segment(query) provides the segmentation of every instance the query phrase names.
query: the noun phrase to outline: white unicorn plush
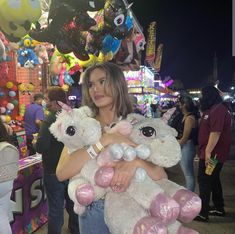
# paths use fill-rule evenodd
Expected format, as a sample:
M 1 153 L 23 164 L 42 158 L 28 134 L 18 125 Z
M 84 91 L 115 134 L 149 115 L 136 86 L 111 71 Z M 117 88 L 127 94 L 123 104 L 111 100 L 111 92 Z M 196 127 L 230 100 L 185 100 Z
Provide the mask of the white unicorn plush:
M 106 165 L 107 154 L 109 159 L 113 160 L 119 146 L 116 145 L 105 151 L 100 154 L 97 159 L 89 160 L 84 166 L 80 173 L 71 179 L 69 185 L 69 192 L 70 198 L 75 202 L 75 212 L 82 213 L 85 207 L 95 200 L 105 197 L 105 221 L 112 234 L 135 233 L 146 233 L 151 230 L 156 230 L 150 233 L 186 233 L 198 233 L 195 231 L 183 227 L 179 221 L 184 222 L 189 222 L 199 213 L 201 206 L 201 202 L 199 197 L 185 188 L 174 183 L 166 179 L 155 181 L 151 180 L 143 169 L 138 169 L 135 178 L 128 189 L 124 192 L 119 193 L 109 186 L 111 180 L 114 172 L 112 168 Z M 180 146 L 175 138 L 176 134 L 175 130 L 167 125 L 161 119 L 147 119 L 140 115 L 134 114 L 130 114 L 124 124 L 126 127 L 123 128 L 117 124 L 114 128 L 107 131 L 120 131 L 122 134 L 122 129 L 126 130 L 129 122 L 129 130 L 124 133 L 129 135 L 130 139 L 141 146 L 140 150 L 134 149 L 134 155 L 158 165 L 165 167 L 170 167 L 177 164 L 180 160 L 181 154 Z M 77 109 L 72 109 L 63 105 L 63 110 L 58 116 L 56 122 L 49 128 L 58 140 L 63 142 L 68 147 L 70 152 L 85 146 L 95 144 L 101 138 L 101 127 L 98 121 L 93 118 L 91 110 L 87 107 L 81 107 Z M 122 158 L 125 158 L 125 146 L 120 146 L 122 149 Z M 141 228 L 144 228 L 146 232 L 140 232 Z M 82 196 L 85 192 L 86 196 Z

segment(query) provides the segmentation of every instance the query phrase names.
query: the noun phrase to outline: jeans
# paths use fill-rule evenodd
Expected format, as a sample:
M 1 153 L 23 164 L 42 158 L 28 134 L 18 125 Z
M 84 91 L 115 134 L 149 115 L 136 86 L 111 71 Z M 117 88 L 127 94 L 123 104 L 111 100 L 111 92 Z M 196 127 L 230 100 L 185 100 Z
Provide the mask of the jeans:
M 64 204 L 67 211 L 69 215 L 68 226 L 69 229 L 72 234 L 78 234 L 79 232 L 78 215 L 74 213 L 73 207 L 74 205 L 73 201 L 69 199 L 69 198 L 67 190 L 68 186 L 68 181 L 60 182 L 57 178 L 55 174 L 45 174 L 44 172 L 44 184 L 47 196 L 49 212 L 48 210 L 48 234 L 61 234 L 61 230 L 64 222 Z
M 212 195 L 212 201 L 215 207 L 219 210 L 223 210 L 224 208 L 224 204 L 223 193 L 220 178 L 220 173 L 222 169 L 223 165 L 223 163 L 217 163 L 217 164 L 212 174 L 213 175 L 209 175 L 205 174 L 205 168 L 206 170 L 205 164 L 205 160 L 200 159 L 199 162 L 198 175 L 199 191 L 199 195 L 202 201 L 202 208 L 200 214 L 204 216 L 204 217 L 208 217 L 210 199 L 211 193 Z
M 13 180 L 9 181 L 1 182 L 0 185 L 0 234 L 11 234 L 12 232 L 9 221 L 9 216 L 8 216 L 11 211 L 10 208 L 10 198 L 13 187 Z
M 102 199 L 99 200 L 94 202 L 89 206 L 87 207 L 85 212 L 79 217 L 80 231 L 81 234 L 111 234 L 108 229 L 108 228 L 105 223 L 104 218 L 104 200 Z
M 195 188 L 195 184 L 194 165 L 194 158 L 196 154 L 196 148 L 192 140 L 188 140 L 181 148 L 182 156 L 180 163 L 180 165 L 184 175 L 186 183 L 186 188 L 194 192 Z

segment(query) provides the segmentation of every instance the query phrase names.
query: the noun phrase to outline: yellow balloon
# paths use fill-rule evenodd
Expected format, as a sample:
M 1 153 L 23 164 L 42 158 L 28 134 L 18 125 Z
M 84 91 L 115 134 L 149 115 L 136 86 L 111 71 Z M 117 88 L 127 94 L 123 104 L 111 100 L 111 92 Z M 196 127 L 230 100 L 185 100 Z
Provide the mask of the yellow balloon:
M 6 115 L 5 118 L 5 122 L 8 123 L 11 121 L 11 117 L 8 115 Z
M 6 87 L 9 89 L 10 89 L 14 86 L 13 82 L 10 82 L 10 81 L 6 83 Z

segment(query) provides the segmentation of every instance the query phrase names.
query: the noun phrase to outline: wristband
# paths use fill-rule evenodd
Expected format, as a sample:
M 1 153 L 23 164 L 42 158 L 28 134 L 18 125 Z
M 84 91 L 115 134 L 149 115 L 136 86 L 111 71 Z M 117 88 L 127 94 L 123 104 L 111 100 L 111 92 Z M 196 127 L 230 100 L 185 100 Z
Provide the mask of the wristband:
M 89 155 L 92 159 L 95 159 L 98 155 L 94 149 L 93 146 L 88 146 L 86 150 Z
M 101 151 L 105 148 L 104 147 L 99 140 L 96 144 L 95 144 L 98 150 Z

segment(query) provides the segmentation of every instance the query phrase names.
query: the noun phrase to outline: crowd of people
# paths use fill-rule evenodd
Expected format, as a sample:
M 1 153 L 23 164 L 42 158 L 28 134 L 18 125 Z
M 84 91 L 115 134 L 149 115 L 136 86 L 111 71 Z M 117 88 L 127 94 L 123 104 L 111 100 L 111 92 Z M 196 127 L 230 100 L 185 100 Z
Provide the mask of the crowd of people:
M 87 105 L 94 112 L 94 117 L 100 124 L 102 128 L 102 135 L 98 143 L 78 150 L 70 154 L 67 148 L 50 133 L 49 128 L 56 120 L 57 113 L 61 110 L 60 102 L 67 103 L 66 94 L 61 87 L 53 87 L 47 90 L 45 95 L 38 94 L 34 96 L 34 102 L 27 108 L 25 118 L 25 126 L 30 154 L 41 153 L 44 173 L 43 177 L 48 203 L 48 234 L 60 234 L 64 220 L 64 203 L 69 216 L 68 228 L 70 233 L 93 234 L 106 234 L 110 233 L 104 219 L 104 197 L 88 206 L 83 214 L 79 216 L 73 212 L 73 203 L 69 198 L 67 190 L 69 179 L 80 172 L 86 162 L 97 156 L 102 149 L 114 143 L 125 143 L 132 146 L 137 145 L 127 137 L 116 133 L 106 133 L 103 129 L 121 118 L 125 119 L 128 114 L 133 112 L 140 113 L 136 105 L 137 100 L 129 95 L 123 71 L 116 65 L 108 62 L 101 64 L 97 64 L 87 68 L 83 74 L 82 93 L 82 105 Z M 224 103 L 219 91 L 213 85 L 202 88 L 202 96 L 197 106 L 190 96 L 184 95 L 179 96 L 173 108 L 161 110 L 156 103 L 149 103 L 152 109 L 152 116 L 164 118 L 168 111 L 167 123 L 178 131 L 177 139 L 181 147 L 182 157 L 180 163 L 185 179 L 185 187 L 194 192 L 195 190 L 196 178 L 194 174 L 194 159 L 197 154 L 199 158 L 198 176 L 199 194 L 202 201 L 202 210 L 195 220 L 207 222 L 210 215 L 225 215 L 222 187 L 220 180 L 220 174 L 224 163 L 228 156 L 231 143 L 231 135 L 232 117 L 229 107 Z M 126 161 L 119 161 L 114 164 L 114 174 L 111 185 L 117 187 L 121 190 L 126 190 L 134 176 L 137 168 L 142 167 L 153 180 L 157 180 L 168 177 L 165 170 L 161 167 L 141 159 L 136 159 L 130 162 Z M 9 203 L 13 180 L 16 176 L 17 170 L 16 167 L 13 174 L 8 180 L 0 178 L 0 233 L 11 233 L 9 229 L 2 232 L 2 222 L 6 222 L 6 216 L 7 204 Z M 0 145 L 8 141 L 6 127 L 0 122 Z M 206 169 L 215 155 L 217 162 L 211 175 L 206 174 Z M 43 103 L 45 103 L 49 113 L 45 118 L 43 114 Z M 38 133 L 37 142 L 32 143 L 34 133 Z M 0 153 L 1 163 L 6 152 L 1 149 Z M 15 155 L 14 167 L 18 158 L 19 154 Z M 212 195 L 213 207 L 210 207 L 210 199 Z

